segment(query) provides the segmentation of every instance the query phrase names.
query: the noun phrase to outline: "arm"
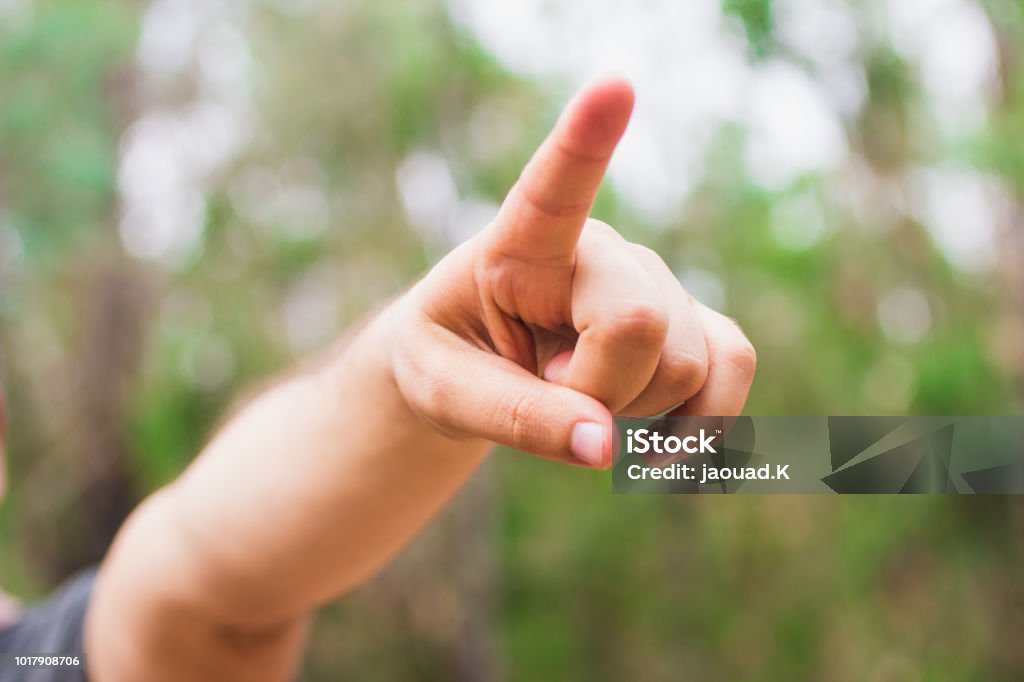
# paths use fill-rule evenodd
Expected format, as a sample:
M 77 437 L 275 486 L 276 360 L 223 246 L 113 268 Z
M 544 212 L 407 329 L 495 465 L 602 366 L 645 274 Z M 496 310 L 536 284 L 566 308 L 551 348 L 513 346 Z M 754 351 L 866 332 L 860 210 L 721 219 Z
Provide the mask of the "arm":
M 333 358 L 286 379 L 241 410 L 180 479 L 145 502 L 122 530 L 103 568 L 87 630 L 87 645 L 96 680 L 149 679 L 286 680 L 301 648 L 305 614 L 315 606 L 351 588 L 378 569 L 421 528 L 480 462 L 490 444 L 478 439 L 449 440 L 412 413 L 399 393 L 388 360 L 393 313 L 388 309 Z
M 612 152 L 628 121 L 633 93 L 627 84 L 612 79 L 590 86 L 572 104 L 522 174 L 492 225 L 451 253 L 418 284 L 375 317 L 336 355 L 279 383 L 238 413 L 181 478 L 149 499 L 130 517 L 104 564 L 87 623 L 86 644 L 92 676 L 100 682 L 141 679 L 287 680 L 301 652 L 306 614 L 372 575 L 415 535 L 473 471 L 494 441 L 539 455 L 599 469 L 611 464 L 612 414 L 654 414 L 676 406 L 681 414 L 738 414 L 753 375 L 753 349 L 734 324 L 690 299 L 660 258 L 586 217 Z

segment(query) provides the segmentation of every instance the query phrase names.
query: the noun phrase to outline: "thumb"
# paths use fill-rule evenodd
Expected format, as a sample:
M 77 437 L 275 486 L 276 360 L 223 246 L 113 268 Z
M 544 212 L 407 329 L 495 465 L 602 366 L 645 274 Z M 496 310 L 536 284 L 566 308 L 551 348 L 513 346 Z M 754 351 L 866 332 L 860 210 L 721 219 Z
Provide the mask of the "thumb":
M 503 444 L 537 455 L 596 468 L 604 468 L 612 464 L 612 417 L 605 406 L 595 399 L 571 389 L 544 381 L 515 363 L 502 357 L 467 345 L 463 348 L 439 347 L 427 352 L 421 345 L 412 366 L 407 362 L 402 370 L 419 375 L 404 384 L 422 387 L 407 398 L 432 421 L 453 431 Z

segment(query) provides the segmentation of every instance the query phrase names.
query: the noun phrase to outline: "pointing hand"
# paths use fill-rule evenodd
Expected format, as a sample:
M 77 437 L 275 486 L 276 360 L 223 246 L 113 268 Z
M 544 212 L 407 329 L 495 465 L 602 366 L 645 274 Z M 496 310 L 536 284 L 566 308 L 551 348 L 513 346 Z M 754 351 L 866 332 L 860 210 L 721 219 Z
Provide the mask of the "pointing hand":
M 751 345 L 734 322 L 692 299 L 656 252 L 623 239 L 612 227 L 587 217 L 614 149 L 625 130 L 634 103 L 631 85 L 617 78 L 592 82 L 575 97 L 511 189 L 496 218 L 483 231 L 451 252 L 398 303 L 393 355 L 396 382 L 412 410 L 451 436 L 487 439 L 543 456 L 600 468 L 612 464 L 612 415 L 653 415 L 675 408 L 678 414 L 731 416 L 741 412 L 753 379 L 756 357 Z

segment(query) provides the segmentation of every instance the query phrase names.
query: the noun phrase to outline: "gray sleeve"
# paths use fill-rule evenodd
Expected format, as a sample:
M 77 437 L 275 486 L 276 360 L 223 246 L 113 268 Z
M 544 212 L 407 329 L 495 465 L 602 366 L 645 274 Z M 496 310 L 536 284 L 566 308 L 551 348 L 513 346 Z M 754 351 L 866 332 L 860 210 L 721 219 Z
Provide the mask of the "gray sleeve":
M 0 652 L 7 653 L 42 654 L 83 654 L 83 623 L 96 576 L 96 569 L 89 569 L 73 577 L 60 586 L 48 600 L 27 610 L 18 621 L 8 628 L 0 630 Z M 76 669 L 17 669 L 0 669 L 0 682 L 86 682 L 84 670 Z

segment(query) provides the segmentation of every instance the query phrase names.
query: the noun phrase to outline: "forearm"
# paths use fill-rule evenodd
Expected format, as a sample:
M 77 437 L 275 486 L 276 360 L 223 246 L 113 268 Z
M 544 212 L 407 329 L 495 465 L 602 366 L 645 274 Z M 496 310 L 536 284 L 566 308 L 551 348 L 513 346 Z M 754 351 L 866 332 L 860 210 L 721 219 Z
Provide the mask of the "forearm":
M 282 656 L 295 648 L 295 634 L 308 610 L 353 587 L 376 571 L 408 542 L 454 493 L 481 460 L 490 444 L 482 440 L 450 440 L 409 410 L 393 379 L 389 347 L 393 334 L 390 310 L 383 312 L 333 358 L 282 383 L 257 398 L 231 420 L 184 475 L 139 512 L 116 543 L 104 568 L 90 625 L 126 630 L 138 618 L 149 638 L 174 635 L 194 617 L 213 632 L 274 633 L 258 640 L 260 649 L 277 648 Z M 102 633 L 91 632 L 90 641 L 102 640 Z M 160 635 L 161 623 L 174 632 Z
M 451 441 L 408 410 L 391 372 L 392 307 L 373 320 L 337 358 L 276 388 L 257 400 L 227 426 L 174 488 L 181 520 L 193 544 L 236 588 L 224 586 L 228 598 L 237 588 L 240 613 L 248 622 L 293 615 L 349 589 L 388 561 L 446 502 L 478 464 L 489 445 L 480 440 Z

